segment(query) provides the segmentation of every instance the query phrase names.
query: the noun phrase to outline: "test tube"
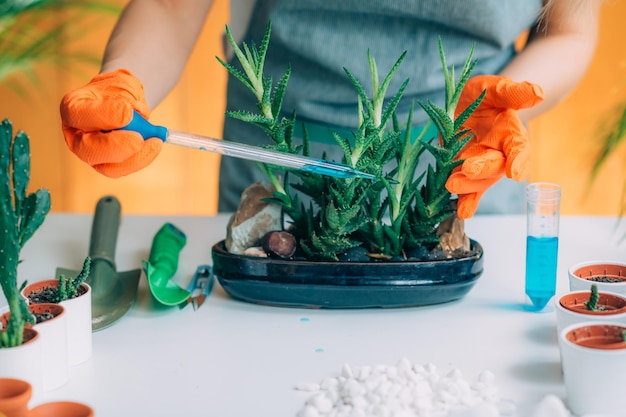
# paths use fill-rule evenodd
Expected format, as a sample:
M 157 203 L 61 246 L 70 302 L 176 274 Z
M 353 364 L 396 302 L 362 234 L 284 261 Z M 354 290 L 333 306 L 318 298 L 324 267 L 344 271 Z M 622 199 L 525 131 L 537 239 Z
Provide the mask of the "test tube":
M 556 292 L 556 276 L 558 252 L 561 189 L 559 185 L 545 182 L 529 183 L 526 188 L 527 224 L 526 259 L 525 294 L 530 298 L 532 310 L 539 311 L 543 310 Z

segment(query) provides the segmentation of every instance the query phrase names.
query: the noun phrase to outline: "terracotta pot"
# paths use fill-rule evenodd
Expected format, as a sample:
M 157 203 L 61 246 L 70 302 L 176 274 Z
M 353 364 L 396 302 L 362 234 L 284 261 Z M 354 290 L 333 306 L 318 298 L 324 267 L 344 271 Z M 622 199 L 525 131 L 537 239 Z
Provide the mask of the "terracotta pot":
M 90 358 L 92 354 L 92 332 L 91 309 L 91 287 L 84 282 L 79 289 L 80 293 L 78 297 L 58 303 L 64 307 L 67 317 L 67 348 L 68 352 L 67 356 L 70 367 L 84 362 Z M 32 283 L 26 286 L 21 294 L 30 301 L 29 296 L 33 293 L 49 287 L 58 288 L 58 279 L 51 279 Z
M 45 321 L 31 325 L 37 331 L 41 340 L 42 370 L 42 377 L 43 389 L 46 391 L 55 389 L 67 383 L 68 379 L 67 340 L 67 324 L 65 310 L 63 306 L 59 304 L 44 303 L 40 304 L 29 304 L 29 309 L 32 314 L 38 315 L 47 314 L 53 317 Z M 2 315 L 2 322 L 5 326 L 11 314 L 8 312 Z
M 23 338 L 24 342 L 18 346 L 7 348 L 0 348 L 0 370 L 2 377 L 20 379 L 26 381 L 31 385 L 32 397 L 33 401 L 37 401 L 43 395 L 42 370 L 42 346 L 41 339 L 37 331 L 32 328 L 25 328 Z
M 81 403 L 68 401 L 60 401 L 58 402 L 52 402 L 40 404 L 29 411 L 26 417 L 93 417 L 94 413 L 93 409 L 87 405 Z
M 626 263 L 613 261 L 597 260 L 599 261 L 589 261 L 576 264 L 570 267 L 568 272 L 570 288 L 571 291 L 589 290 L 592 284 L 596 284 L 599 291 L 618 293 L 626 296 Z
M 604 350 L 613 350 L 620 349 L 626 351 L 626 342 L 624 339 L 626 330 L 626 326 L 605 323 L 597 324 L 591 324 L 587 322 L 585 325 L 581 325 L 571 329 L 565 334 L 565 338 L 576 345 L 588 348 Z
M 626 325 L 626 297 L 620 294 L 607 292 L 598 292 L 599 298 L 598 305 L 604 306 L 605 310 L 593 311 L 588 309 L 585 304 L 590 298 L 592 292 L 588 291 L 577 291 L 568 293 L 561 296 L 555 305 L 557 328 L 557 332 L 570 325 L 577 323 L 588 321 L 603 321 Z
M 3 415 L 7 417 L 27 417 L 28 406 L 32 393 L 32 387 L 27 381 L 13 378 L 0 378 L 0 415 Z
M 607 322 L 583 322 L 566 327 L 559 334 L 559 343 L 564 379 L 567 395 L 567 403 L 572 412 L 577 415 L 597 414 L 608 415 L 615 417 L 626 417 L 626 397 L 623 390 L 626 385 L 626 343 L 623 339 L 623 332 L 626 332 L 626 326 Z

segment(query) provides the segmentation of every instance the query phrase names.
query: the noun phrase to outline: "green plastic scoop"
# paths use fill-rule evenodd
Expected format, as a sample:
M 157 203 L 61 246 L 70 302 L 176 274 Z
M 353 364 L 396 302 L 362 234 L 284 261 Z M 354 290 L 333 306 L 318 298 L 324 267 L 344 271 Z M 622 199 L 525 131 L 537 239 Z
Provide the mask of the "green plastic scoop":
M 144 260 L 142 262 L 144 271 L 146 275 L 150 290 L 155 299 L 162 304 L 169 306 L 173 306 L 187 301 L 190 295 L 189 291 L 182 288 L 170 279 L 175 275 L 178 265 L 178 261 L 180 252 L 186 243 L 186 235 L 174 225 L 170 223 L 165 223 L 154 237 L 148 261 Z

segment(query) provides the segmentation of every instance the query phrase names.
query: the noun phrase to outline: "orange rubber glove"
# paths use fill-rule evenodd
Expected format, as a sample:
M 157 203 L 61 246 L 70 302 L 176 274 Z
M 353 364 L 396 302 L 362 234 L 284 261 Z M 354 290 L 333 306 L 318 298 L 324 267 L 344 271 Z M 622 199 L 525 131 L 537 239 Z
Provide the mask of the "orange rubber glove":
M 505 175 L 517 181 L 525 181 L 529 175 L 530 149 L 527 131 L 517 114 L 517 110 L 532 107 L 543 99 L 543 91 L 540 86 L 527 82 L 516 82 L 509 78 L 495 75 L 480 75 L 469 79 L 461 94 L 457 108 L 457 116 L 464 110 L 486 89 L 484 99 L 470 118 L 465 122 L 464 127 L 471 129 L 474 135 L 459 154 L 458 159 L 464 159 L 463 164 L 456 168 L 446 183 L 447 190 L 458 195 L 458 217 L 468 218 L 473 216 L 484 193 Z
M 132 131 L 116 130 L 125 126 L 131 121 L 134 109 L 145 118 L 149 119 L 150 109 L 145 98 L 142 83 L 127 70 L 122 69 L 97 75 L 85 86 L 68 92 L 63 98 L 60 105 L 62 128 L 67 145 L 72 152 L 99 172 L 109 177 L 116 178 L 135 172 L 149 165 L 158 155 L 163 144 L 162 140 L 155 138 L 144 140 L 140 134 Z

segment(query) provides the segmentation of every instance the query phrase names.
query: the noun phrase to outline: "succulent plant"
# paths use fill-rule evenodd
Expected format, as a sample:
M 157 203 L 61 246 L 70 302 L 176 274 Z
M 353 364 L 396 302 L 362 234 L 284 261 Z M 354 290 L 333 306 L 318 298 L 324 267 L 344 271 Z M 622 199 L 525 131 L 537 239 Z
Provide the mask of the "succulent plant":
M 380 79 L 375 59 L 368 53 L 367 58 L 371 76 L 373 98 L 369 98 L 361 84 L 347 68 L 343 70 L 353 85 L 358 102 L 357 115 L 359 123 L 351 138 L 334 133 L 334 138 L 344 153 L 341 163 L 376 176 L 376 181 L 362 178 L 336 178 L 308 172 L 288 170 L 281 179 L 283 168 L 269 165 L 261 165 L 274 189 L 272 201 L 281 206 L 292 225 L 291 230 L 308 260 L 338 260 L 339 255 L 355 247 L 364 246 L 372 258 L 387 259 L 402 257 L 409 251 L 428 245 L 435 246 L 438 242 L 437 227 L 456 210 L 445 184 L 455 167 L 463 162 L 456 157 L 473 134 L 462 126 L 484 98 L 484 92 L 466 110 L 456 111 L 461 92 L 475 65 L 471 49 L 456 81 L 453 68 L 447 66 L 441 40 L 439 47 L 445 85 L 445 103 L 443 109 L 432 102 L 417 103 L 430 119 L 416 139 L 411 133 L 412 110 L 404 123 L 397 120 L 395 111 L 409 81 L 405 80 L 393 95 L 386 93 L 395 72 L 401 65 L 406 53 L 401 55 L 384 78 Z M 232 75 L 250 89 L 256 98 L 259 112 L 228 111 L 227 116 L 258 126 L 272 139 L 276 150 L 309 156 L 309 143 L 305 128 L 302 145 L 295 145 L 296 115 L 285 117 L 281 109 L 291 70 L 287 70 L 274 86 L 272 78 L 264 74 L 263 68 L 269 44 L 271 29 L 271 22 L 259 46 L 245 44 L 237 45 L 227 27 L 227 35 L 240 66 L 235 66 L 218 59 Z M 418 172 L 418 159 L 428 152 L 435 161 L 423 172 Z M 430 125 L 435 125 L 438 135 L 429 136 Z M 307 206 L 295 191 L 311 199 Z M 296 176 L 299 181 L 292 183 L 290 175 Z
M 0 332 L 0 347 L 7 347 L 16 346 L 22 343 L 23 330 L 26 323 L 32 321 L 32 316 L 24 299 L 19 293 L 26 282 L 18 288 L 17 273 L 21 250 L 24 245 L 42 224 L 50 209 L 50 196 L 47 189 L 39 189 L 33 193 L 28 193 L 28 186 L 30 178 L 30 151 L 29 138 L 24 132 L 20 131 L 13 137 L 13 129 L 10 121 L 6 118 L 0 125 L 0 230 L 2 230 L 2 239 L 0 245 L 0 284 L 8 303 L 11 314 L 6 328 Z

